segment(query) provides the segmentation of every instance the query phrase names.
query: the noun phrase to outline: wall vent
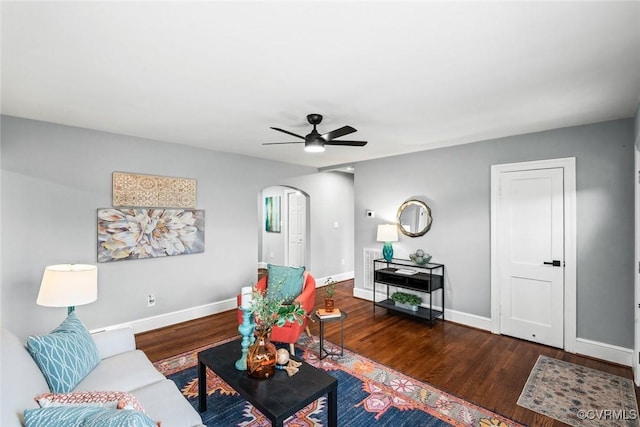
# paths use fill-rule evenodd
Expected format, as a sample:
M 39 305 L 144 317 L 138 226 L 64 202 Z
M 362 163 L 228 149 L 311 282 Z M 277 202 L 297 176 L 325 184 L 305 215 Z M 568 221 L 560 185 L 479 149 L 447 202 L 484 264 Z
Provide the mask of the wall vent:
M 366 289 L 373 290 L 373 281 L 374 277 L 373 270 L 373 260 L 382 258 L 382 253 L 381 249 L 364 248 L 364 288 Z M 383 285 L 376 286 L 376 291 L 386 291 Z

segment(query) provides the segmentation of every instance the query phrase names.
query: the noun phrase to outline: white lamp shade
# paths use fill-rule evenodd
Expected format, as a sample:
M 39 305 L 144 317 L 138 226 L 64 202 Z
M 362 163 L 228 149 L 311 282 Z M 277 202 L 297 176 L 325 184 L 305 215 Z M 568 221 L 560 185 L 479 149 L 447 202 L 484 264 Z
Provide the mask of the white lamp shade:
M 377 241 L 382 242 L 394 242 L 398 241 L 398 233 L 396 224 L 384 224 L 378 225 L 377 232 Z
M 97 300 L 97 267 L 92 265 L 76 264 L 62 264 L 58 265 L 47 266 L 43 275 L 37 300 L 38 305 L 50 307 L 68 307 L 86 304 L 93 302 Z

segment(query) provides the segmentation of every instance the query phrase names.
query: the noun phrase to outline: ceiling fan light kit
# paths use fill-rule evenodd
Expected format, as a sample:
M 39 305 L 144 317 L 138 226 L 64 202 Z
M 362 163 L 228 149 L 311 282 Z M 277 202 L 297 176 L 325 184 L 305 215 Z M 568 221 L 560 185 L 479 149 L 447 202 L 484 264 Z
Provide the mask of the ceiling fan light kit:
M 358 131 L 354 128 L 347 125 L 332 131 L 325 134 L 321 134 L 317 131 L 316 126 L 321 123 L 323 116 L 319 114 L 308 114 L 307 121 L 313 126 L 313 130 L 306 136 L 302 136 L 280 128 L 275 127 L 271 127 L 271 129 L 302 139 L 303 141 L 286 142 L 278 143 L 265 143 L 262 145 L 273 145 L 299 143 L 305 143 L 305 152 L 325 152 L 325 145 L 348 146 L 355 146 L 362 147 L 366 145 L 368 141 L 358 141 L 336 140 L 334 139 Z
M 305 142 L 305 146 L 304 150 L 307 152 L 317 153 L 318 152 L 323 152 L 325 151 L 324 142 L 320 139 L 316 138 L 307 142 Z

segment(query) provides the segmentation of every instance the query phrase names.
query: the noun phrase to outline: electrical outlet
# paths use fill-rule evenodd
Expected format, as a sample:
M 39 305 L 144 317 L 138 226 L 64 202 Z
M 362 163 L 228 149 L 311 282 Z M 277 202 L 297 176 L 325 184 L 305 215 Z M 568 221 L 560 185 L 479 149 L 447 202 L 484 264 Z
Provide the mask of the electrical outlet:
M 154 306 L 156 303 L 156 298 L 154 294 L 149 294 L 148 297 L 147 302 L 147 306 L 150 307 Z

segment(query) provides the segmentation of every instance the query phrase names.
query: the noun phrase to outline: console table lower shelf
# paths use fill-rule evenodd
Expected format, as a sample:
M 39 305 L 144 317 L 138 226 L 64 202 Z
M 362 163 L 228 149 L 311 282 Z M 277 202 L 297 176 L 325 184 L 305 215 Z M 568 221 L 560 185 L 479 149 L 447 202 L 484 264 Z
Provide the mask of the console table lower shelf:
M 207 403 L 207 391 L 206 368 L 210 369 L 253 405 L 272 422 L 272 426 L 283 426 L 284 421 L 299 410 L 321 397 L 327 395 L 327 408 L 328 426 L 337 427 L 337 379 L 303 361 L 298 373 L 291 377 L 281 370 L 277 370 L 274 376 L 269 379 L 254 379 L 249 377 L 247 371 L 240 371 L 235 368 L 235 361 L 241 357 L 241 345 L 239 339 L 198 352 L 198 376 L 199 408 L 200 412 L 206 411 Z
M 443 312 L 439 310 L 431 309 L 420 306 L 417 311 L 396 306 L 393 300 L 389 299 L 385 299 L 385 300 L 374 303 L 374 306 L 381 307 L 393 311 L 406 314 L 422 319 L 429 321 L 431 323 L 435 320 L 442 317 L 443 319 Z

